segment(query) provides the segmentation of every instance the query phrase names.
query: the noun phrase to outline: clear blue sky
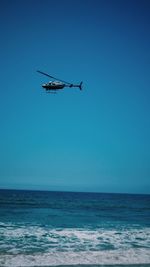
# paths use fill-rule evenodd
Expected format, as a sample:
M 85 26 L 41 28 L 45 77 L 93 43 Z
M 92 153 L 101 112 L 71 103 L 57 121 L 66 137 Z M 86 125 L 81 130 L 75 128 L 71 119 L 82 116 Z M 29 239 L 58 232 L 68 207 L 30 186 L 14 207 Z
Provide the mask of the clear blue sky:
M 150 1 L 122 0 L 48 0 L 21 0 L 0 0 L 0 30 L 1 34 L 0 55 L 0 169 L 0 188 L 23 188 L 34 189 L 111 192 L 150 193 Z M 84 81 L 84 90 L 72 89 L 65 89 L 55 95 L 44 93 L 41 84 L 49 80 L 36 72 L 37 68 L 52 75 L 71 82 L 77 82 Z

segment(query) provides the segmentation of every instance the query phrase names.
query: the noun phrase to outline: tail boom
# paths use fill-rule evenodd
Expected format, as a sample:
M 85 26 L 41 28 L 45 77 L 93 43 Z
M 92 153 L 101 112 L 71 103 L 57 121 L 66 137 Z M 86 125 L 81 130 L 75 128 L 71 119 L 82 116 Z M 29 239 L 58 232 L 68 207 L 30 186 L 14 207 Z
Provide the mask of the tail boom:
M 79 83 L 81 84 L 70 84 L 69 87 L 78 87 L 81 91 L 83 87 L 82 88 L 83 82 Z

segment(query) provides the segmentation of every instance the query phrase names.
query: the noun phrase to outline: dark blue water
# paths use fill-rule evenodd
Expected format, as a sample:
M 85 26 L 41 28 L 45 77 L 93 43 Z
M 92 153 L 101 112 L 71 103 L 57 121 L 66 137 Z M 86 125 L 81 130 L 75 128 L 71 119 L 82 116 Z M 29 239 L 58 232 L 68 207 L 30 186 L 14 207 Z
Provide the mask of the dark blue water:
M 131 264 L 150 264 L 150 195 L 107 194 L 97 193 L 82 193 L 60 192 L 25 191 L 9 190 L 0 190 L 0 266 L 50 266 L 82 264 L 86 265 L 113 265 L 120 264 L 124 265 Z

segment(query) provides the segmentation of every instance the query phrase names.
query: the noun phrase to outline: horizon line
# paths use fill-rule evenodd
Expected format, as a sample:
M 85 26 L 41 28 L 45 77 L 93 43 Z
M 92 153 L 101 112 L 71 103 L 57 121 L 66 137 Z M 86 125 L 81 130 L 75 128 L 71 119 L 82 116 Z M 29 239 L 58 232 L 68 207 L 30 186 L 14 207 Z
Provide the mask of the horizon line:
M 21 188 L 10 188 L 12 187 L 6 188 L 1 188 L 0 186 L 0 191 L 4 190 L 5 191 L 26 191 L 43 192 L 53 192 L 70 193 L 77 193 L 94 194 L 114 194 L 131 195 L 150 195 L 150 193 L 135 193 L 131 192 L 133 193 L 125 192 L 112 192 L 100 191 L 102 192 L 98 191 L 84 191 L 80 190 L 82 191 L 73 190 L 75 191 L 71 190 L 61 190 L 57 189 L 59 190 L 53 189 L 50 190 L 46 189 L 35 189 L 27 188 L 29 189 Z

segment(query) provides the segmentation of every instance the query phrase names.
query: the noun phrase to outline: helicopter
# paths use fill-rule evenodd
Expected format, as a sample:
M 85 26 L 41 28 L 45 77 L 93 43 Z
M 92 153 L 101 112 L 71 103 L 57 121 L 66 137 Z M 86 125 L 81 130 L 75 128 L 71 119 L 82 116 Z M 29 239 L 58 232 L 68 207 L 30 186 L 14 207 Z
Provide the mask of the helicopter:
M 59 90 L 64 88 L 65 87 L 70 87 L 68 88 L 76 87 L 80 89 L 81 91 L 82 89 L 83 82 L 80 82 L 80 84 L 74 84 L 64 81 L 60 79 L 58 79 L 46 73 L 39 70 L 37 70 L 37 72 L 48 77 L 52 78 L 55 81 L 50 81 L 47 83 L 42 84 L 42 86 L 47 92 L 52 93 L 56 93 L 56 90 Z

